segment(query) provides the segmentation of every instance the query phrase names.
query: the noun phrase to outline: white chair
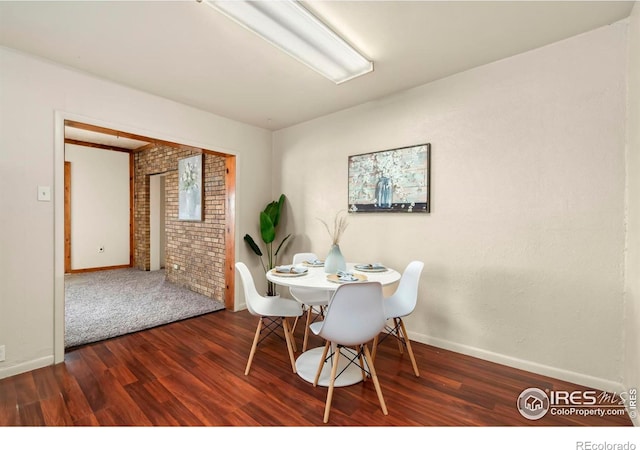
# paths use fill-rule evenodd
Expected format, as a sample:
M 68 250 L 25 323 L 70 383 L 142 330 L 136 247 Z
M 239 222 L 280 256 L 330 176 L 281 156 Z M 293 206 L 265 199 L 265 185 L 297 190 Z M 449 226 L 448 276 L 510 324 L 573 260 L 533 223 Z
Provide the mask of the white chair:
M 296 287 L 291 287 L 289 291 L 292 297 L 304 305 L 306 312 L 306 322 L 303 341 L 302 352 L 306 352 L 307 348 L 309 335 L 309 327 L 311 323 L 324 316 L 324 308 L 328 303 L 330 296 L 330 292 L 315 289 Z M 317 255 L 313 253 L 298 253 L 293 256 L 293 265 L 301 264 L 307 261 L 314 261 L 318 259 Z M 293 324 L 293 332 L 295 332 L 298 320 Z
M 378 344 L 389 336 L 393 336 L 397 339 L 400 352 L 403 355 L 405 346 L 410 358 L 416 378 L 420 376 L 417 365 L 406 330 L 404 323 L 402 318 L 407 316 L 412 313 L 415 308 L 417 301 L 419 280 L 425 263 L 418 261 L 413 261 L 408 264 L 403 273 L 396 292 L 384 300 L 386 319 L 393 321 L 393 326 L 385 325 L 384 332 L 381 339 L 378 335 L 374 340 L 372 353 L 375 360 Z
M 293 372 L 296 373 L 294 354 L 294 347 L 292 334 L 286 318 L 296 318 L 302 315 L 302 309 L 300 304 L 292 299 L 265 297 L 261 296 L 256 289 L 253 278 L 249 270 L 245 264 L 241 262 L 237 262 L 235 266 L 242 280 L 247 307 L 251 314 L 259 317 L 258 323 L 256 331 L 244 375 L 248 375 L 256 349 L 259 343 L 272 333 L 276 332 L 282 327 L 288 351 Z M 264 331 L 267 334 L 260 339 L 260 334 Z
M 336 290 L 326 310 L 324 321 L 313 323 L 310 327 L 312 332 L 326 340 L 326 342 L 313 385 L 317 386 L 330 346 L 333 351 L 329 357 L 332 362 L 332 366 L 324 415 L 324 423 L 328 422 L 337 370 L 342 349 L 346 354 L 341 355 L 349 358 L 349 364 L 357 364 L 362 371 L 363 381 L 369 376 L 372 378 L 384 416 L 388 413 L 367 343 L 381 332 L 385 325 L 385 318 L 383 302 L 382 285 L 377 282 L 358 282 L 340 285 Z

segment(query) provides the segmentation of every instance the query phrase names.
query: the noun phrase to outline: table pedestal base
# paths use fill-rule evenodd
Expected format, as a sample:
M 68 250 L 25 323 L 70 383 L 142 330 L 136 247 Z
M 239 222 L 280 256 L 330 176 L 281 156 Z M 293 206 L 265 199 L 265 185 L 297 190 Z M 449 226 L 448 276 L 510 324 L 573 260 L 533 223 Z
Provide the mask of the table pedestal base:
M 363 381 L 361 368 L 355 364 L 349 364 L 350 359 L 354 357 L 348 353 L 348 351 L 342 350 L 343 352 L 340 357 L 337 374 L 341 374 L 336 379 L 334 383 L 334 387 L 342 387 L 356 384 Z M 315 378 L 316 374 L 324 348 L 318 347 L 307 351 L 301 354 L 296 361 L 296 369 L 299 376 L 307 382 L 313 383 Z M 324 364 L 319 378 L 318 385 L 328 387 L 331 373 L 331 359 L 329 359 Z

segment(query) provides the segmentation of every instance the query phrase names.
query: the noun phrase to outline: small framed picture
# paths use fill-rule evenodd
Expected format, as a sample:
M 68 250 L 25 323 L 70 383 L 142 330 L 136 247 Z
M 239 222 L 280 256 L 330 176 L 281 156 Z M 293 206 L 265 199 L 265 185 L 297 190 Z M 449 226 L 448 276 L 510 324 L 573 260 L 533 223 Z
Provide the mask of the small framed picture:
M 202 206 L 203 188 L 202 177 L 203 155 L 198 155 L 182 159 L 178 161 L 179 203 L 179 210 L 178 219 L 188 221 L 202 221 Z

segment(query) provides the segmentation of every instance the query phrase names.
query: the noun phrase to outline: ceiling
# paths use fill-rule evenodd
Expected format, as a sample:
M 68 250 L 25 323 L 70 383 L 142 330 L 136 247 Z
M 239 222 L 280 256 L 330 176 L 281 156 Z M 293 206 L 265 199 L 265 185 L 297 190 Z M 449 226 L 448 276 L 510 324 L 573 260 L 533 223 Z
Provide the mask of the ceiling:
M 339 85 L 334 84 L 206 5 L 195 0 L 176 1 L 0 1 L 0 45 L 38 56 L 125 85 L 242 122 L 267 129 L 276 130 L 370 101 L 532 49 L 627 18 L 633 7 L 633 1 L 496 1 L 308 1 L 303 4 L 374 62 L 374 72 Z M 85 130 L 85 138 L 92 134 Z

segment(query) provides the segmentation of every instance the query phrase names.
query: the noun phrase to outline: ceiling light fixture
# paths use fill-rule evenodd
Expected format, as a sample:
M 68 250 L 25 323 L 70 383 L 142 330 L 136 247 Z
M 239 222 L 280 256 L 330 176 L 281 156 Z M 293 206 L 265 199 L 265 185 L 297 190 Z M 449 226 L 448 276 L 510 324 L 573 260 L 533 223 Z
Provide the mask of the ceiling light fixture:
M 221 1 L 207 0 L 206 3 L 246 28 L 254 32 L 269 42 L 337 84 L 344 82 L 373 71 L 373 64 L 355 50 L 327 26 L 296 1 Z

